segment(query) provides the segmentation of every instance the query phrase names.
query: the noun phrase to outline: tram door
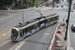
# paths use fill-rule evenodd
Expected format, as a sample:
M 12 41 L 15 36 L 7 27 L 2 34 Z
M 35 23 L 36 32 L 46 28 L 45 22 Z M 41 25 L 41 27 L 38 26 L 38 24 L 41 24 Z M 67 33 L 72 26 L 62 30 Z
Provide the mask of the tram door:
M 41 21 L 40 24 L 40 28 L 46 27 L 45 26 L 45 21 Z
M 50 19 L 47 19 L 46 22 L 46 26 L 49 26 L 50 24 Z
M 23 40 L 24 38 L 24 33 L 22 29 L 20 32 L 20 36 L 19 40 Z
M 38 23 L 33 26 L 36 28 L 34 28 L 37 32 L 39 29 L 39 27 L 40 23 Z

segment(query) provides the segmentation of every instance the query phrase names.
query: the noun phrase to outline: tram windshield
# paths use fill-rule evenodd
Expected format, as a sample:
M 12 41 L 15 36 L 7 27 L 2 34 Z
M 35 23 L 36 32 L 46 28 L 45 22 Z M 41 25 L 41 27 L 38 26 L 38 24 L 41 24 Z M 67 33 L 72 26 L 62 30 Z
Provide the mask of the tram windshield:
M 14 38 L 17 36 L 17 31 L 14 29 L 12 29 L 11 33 L 11 37 Z

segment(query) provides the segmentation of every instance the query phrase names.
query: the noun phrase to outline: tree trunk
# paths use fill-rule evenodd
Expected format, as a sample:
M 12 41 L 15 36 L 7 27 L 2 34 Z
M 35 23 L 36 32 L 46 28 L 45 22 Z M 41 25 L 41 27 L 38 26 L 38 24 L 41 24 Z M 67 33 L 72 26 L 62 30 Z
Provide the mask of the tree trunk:
M 33 6 L 35 1 L 36 0 L 33 0 Z
M 17 5 L 17 0 L 15 0 L 15 8 Z

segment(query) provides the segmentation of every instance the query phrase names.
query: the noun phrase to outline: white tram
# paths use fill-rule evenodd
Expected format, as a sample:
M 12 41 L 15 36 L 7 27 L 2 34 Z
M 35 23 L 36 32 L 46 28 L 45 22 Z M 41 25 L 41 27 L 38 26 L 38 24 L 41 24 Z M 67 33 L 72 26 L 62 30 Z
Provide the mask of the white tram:
M 25 24 L 19 23 L 19 25 L 17 25 L 12 28 L 11 35 L 11 40 L 14 41 L 19 41 L 24 39 L 25 37 L 30 35 L 44 27 L 48 26 L 57 22 L 58 22 L 59 16 L 60 15 L 55 14 L 51 14 L 51 15 L 40 17 L 26 22 Z

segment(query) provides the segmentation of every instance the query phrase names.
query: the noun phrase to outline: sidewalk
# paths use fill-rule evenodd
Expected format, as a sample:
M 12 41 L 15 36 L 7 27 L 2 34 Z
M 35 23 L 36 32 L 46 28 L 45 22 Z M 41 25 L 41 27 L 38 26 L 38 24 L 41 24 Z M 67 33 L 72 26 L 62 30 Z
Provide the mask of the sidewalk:
M 39 8 L 37 9 L 40 10 L 44 10 L 48 9 L 52 9 L 54 8 L 50 6 L 48 7 L 44 7 L 46 6 Z
M 54 35 L 52 41 L 48 50 L 67 50 L 67 40 L 65 41 L 64 39 L 66 30 L 65 25 L 63 27 L 62 23 L 59 23 L 57 27 Z M 59 32 L 60 32 L 60 33 L 59 34 Z
M 68 42 L 64 40 L 65 36 L 66 29 L 64 25 L 63 27 L 60 23 L 57 29 L 57 31 L 61 31 L 61 34 L 58 34 L 57 32 L 56 37 L 57 38 L 56 41 L 55 45 L 54 48 L 55 46 L 54 50 L 58 49 L 62 50 L 66 50 L 67 44 L 66 42 Z

